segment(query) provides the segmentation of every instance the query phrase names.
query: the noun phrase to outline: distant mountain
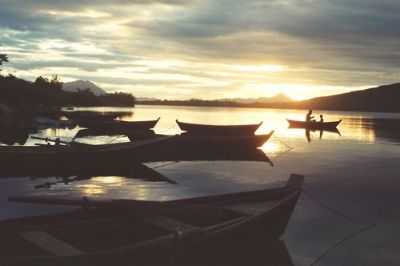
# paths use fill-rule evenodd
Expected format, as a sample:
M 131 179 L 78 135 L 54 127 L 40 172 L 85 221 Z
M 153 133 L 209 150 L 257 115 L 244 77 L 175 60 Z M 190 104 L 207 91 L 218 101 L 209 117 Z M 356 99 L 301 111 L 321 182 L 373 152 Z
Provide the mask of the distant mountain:
M 106 94 L 106 91 L 99 87 L 97 85 L 90 81 L 86 80 L 77 80 L 75 81 L 63 83 L 63 85 L 62 89 L 65 91 L 71 92 L 75 92 L 82 91 L 88 89 L 92 92 L 97 96 L 104 95 Z
M 263 103 L 283 103 L 292 102 L 293 100 L 284 94 L 280 93 L 274 96 L 270 97 L 247 98 L 224 98 L 212 100 L 205 100 L 203 101 L 220 102 L 229 102 L 242 104 Z M 152 97 L 138 97 L 135 99 L 139 102 L 144 102 L 161 101 L 160 99 Z M 202 100 L 200 99 L 191 99 L 192 101 L 195 100 Z M 189 100 L 182 100 L 185 101 L 191 101 Z
M 368 89 L 330 96 L 320 97 L 297 102 L 293 104 L 295 108 L 310 108 L 314 109 L 337 110 L 365 111 L 376 112 L 400 112 L 400 105 L 398 101 L 400 98 L 400 83 L 394 83 L 396 84 L 385 85 Z
M 136 100 L 139 101 L 155 101 L 159 100 L 159 99 L 152 97 L 136 97 Z
M 221 101 L 226 101 L 233 102 L 250 104 L 251 103 L 285 103 L 290 102 L 293 100 L 290 98 L 283 93 L 279 93 L 274 96 L 270 97 L 249 98 L 231 98 L 221 99 Z
M 185 100 L 155 100 L 141 101 L 140 104 L 146 104 L 188 106 L 203 106 L 207 107 L 212 106 L 249 107 L 268 108 L 303 109 L 337 110 L 350 111 L 383 112 L 400 112 L 400 105 L 398 101 L 400 98 L 400 82 L 395 84 L 385 85 L 363 90 L 355 91 L 347 93 L 309 99 L 301 101 L 293 101 L 284 95 L 280 95 L 270 98 L 240 99 L 241 98 L 214 100 L 203 100 L 199 99 Z

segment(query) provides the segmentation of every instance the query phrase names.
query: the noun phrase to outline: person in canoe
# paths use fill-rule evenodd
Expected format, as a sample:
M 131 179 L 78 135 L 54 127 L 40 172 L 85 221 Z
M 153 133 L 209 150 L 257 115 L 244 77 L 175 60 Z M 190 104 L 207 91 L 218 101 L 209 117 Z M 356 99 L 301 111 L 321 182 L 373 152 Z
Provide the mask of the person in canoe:
M 315 120 L 313 115 L 312 114 L 312 110 L 310 109 L 307 114 L 306 117 L 306 122 L 314 122 Z

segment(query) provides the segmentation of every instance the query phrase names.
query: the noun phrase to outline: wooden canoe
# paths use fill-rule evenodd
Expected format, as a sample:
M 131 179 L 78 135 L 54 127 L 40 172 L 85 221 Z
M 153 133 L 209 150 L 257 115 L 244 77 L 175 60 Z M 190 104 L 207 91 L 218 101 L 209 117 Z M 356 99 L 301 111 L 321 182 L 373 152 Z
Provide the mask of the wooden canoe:
M 231 135 L 223 136 L 211 135 L 207 136 L 203 135 L 194 135 L 186 133 L 176 135 L 163 144 L 178 147 L 183 147 L 187 149 L 193 149 L 198 150 L 199 148 L 203 150 L 210 150 L 222 148 L 228 149 L 249 148 L 256 148 L 261 146 L 265 143 L 270 139 L 274 132 L 273 130 L 267 134 L 257 135 Z M 153 136 L 149 135 L 149 137 L 157 137 L 168 136 L 166 135 L 154 134 Z M 128 136 L 132 141 L 135 140 L 135 136 Z
M 146 263 L 165 262 L 177 259 L 181 256 L 197 250 L 204 252 L 222 247 L 228 243 L 237 243 L 262 240 L 276 241 L 284 232 L 302 189 L 303 176 L 292 175 L 288 183 L 280 188 L 203 197 L 162 202 L 150 202 L 127 200 L 80 200 L 76 201 L 70 200 L 59 201 L 51 199 L 27 197 L 13 199 L 21 202 L 61 204 L 66 205 L 85 206 L 86 210 L 79 210 L 71 213 L 40 217 L 25 218 L 0 222 L 1 242 L 2 250 L 0 257 L 3 265 L 128 265 Z
M 212 135 L 222 136 L 233 135 L 254 135 L 255 131 L 262 125 L 262 121 L 258 124 L 236 125 L 218 125 L 202 124 L 198 124 L 182 122 L 175 120 L 181 130 L 189 134 L 198 135 L 205 135 L 203 136 Z
M 0 164 L 9 167 L 24 167 L 31 169 L 51 168 L 56 169 L 82 169 L 102 166 L 107 167 L 110 163 L 119 161 L 135 163 L 144 162 L 150 160 L 153 153 L 157 152 L 157 145 L 173 136 L 165 136 L 134 142 L 120 143 L 97 145 L 74 143 L 67 145 L 22 146 L 0 146 Z
M 151 138 L 157 137 L 155 132 L 152 130 L 133 130 L 117 129 L 113 128 L 105 129 L 86 128 L 78 131 L 74 138 L 75 139 L 91 137 L 102 136 L 113 136 L 122 135 L 129 136 L 132 141 L 134 141 Z
M 332 130 L 336 129 L 339 124 L 340 124 L 342 120 L 335 121 L 329 122 L 309 122 L 303 121 L 291 120 L 287 119 L 290 128 L 303 128 L 315 130 L 324 130 L 324 129 L 328 130 Z
M 132 112 L 123 112 L 125 111 L 119 112 L 106 112 L 86 111 L 66 111 L 61 114 L 71 120 L 74 120 L 75 122 L 92 121 L 111 121 L 119 117 L 128 116 L 132 115 Z
M 98 130 L 114 132 L 118 131 L 126 135 L 132 132 L 148 131 L 153 128 L 154 128 L 160 119 L 160 118 L 155 120 L 137 121 L 122 121 L 118 120 L 104 121 L 87 121 L 79 123 L 80 126 L 95 130 Z

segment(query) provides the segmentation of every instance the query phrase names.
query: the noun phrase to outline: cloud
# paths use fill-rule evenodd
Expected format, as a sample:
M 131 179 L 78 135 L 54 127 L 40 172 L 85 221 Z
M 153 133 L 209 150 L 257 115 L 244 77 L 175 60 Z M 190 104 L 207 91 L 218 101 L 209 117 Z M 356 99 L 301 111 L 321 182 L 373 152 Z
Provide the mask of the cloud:
M 306 95 L 321 95 L 333 92 L 323 89 L 337 87 L 337 92 L 343 91 L 344 87 L 353 88 L 397 81 L 400 68 L 400 49 L 398 45 L 398 37 L 400 33 L 400 3 L 396 0 L 385 0 L 377 2 L 373 0 L 279 0 L 263 1 L 259 0 L 239 1 L 230 0 L 204 1 L 165 0 L 111 1 L 102 0 L 64 1 L 36 0 L 20 1 L 0 0 L 0 52 L 10 53 L 10 68 L 25 74 L 53 71 L 65 71 L 61 75 L 67 78 L 78 78 L 93 79 L 109 86 L 114 83 L 116 88 L 127 90 L 129 83 L 136 89 L 142 85 L 148 91 L 155 92 L 152 88 L 174 87 L 168 94 L 187 95 L 184 91 L 200 96 L 207 90 L 234 94 L 253 87 L 261 88 L 285 84 L 299 85 L 310 88 Z M 239 69 L 256 69 L 260 65 L 280 66 L 283 70 L 275 73 L 258 71 L 248 72 Z M 150 75 L 168 77 L 163 79 L 151 79 Z M 164 62 L 181 62 L 181 64 L 169 65 Z M 241 65 L 245 67 L 233 69 L 231 65 Z M 249 93 L 261 93 L 259 88 Z

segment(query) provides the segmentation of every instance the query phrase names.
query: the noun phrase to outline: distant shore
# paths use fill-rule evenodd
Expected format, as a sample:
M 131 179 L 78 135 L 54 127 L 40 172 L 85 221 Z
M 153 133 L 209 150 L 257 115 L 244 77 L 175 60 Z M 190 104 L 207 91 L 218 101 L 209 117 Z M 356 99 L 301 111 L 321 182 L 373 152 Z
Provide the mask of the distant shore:
M 346 111 L 353 112 L 351 111 L 364 112 L 371 112 L 394 113 L 400 113 L 400 111 L 380 110 L 367 110 L 363 109 L 341 108 L 329 108 L 315 107 L 305 106 L 302 104 L 298 104 L 298 102 L 284 103 L 245 103 L 231 102 L 209 101 L 196 101 L 174 100 L 156 100 L 152 101 L 136 101 L 136 105 L 149 105 L 172 106 L 176 106 L 199 107 L 216 107 L 249 108 L 256 108 L 279 109 L 287 109 L 306 110 L 311 109 L 315 110 L 338 111 Z

